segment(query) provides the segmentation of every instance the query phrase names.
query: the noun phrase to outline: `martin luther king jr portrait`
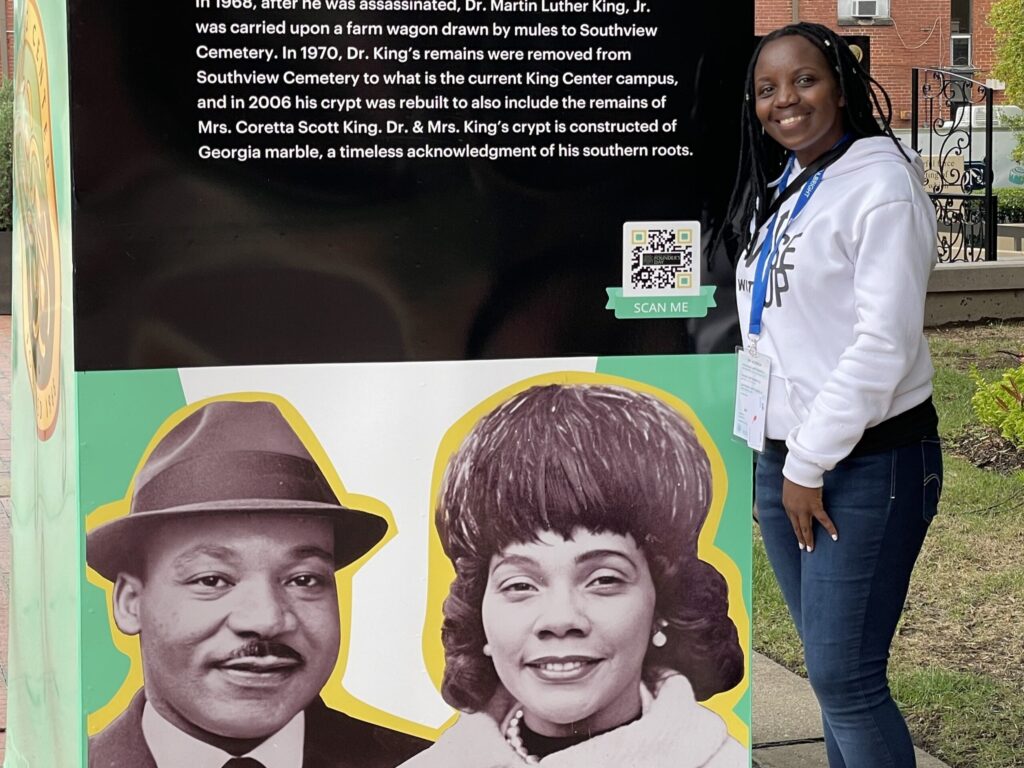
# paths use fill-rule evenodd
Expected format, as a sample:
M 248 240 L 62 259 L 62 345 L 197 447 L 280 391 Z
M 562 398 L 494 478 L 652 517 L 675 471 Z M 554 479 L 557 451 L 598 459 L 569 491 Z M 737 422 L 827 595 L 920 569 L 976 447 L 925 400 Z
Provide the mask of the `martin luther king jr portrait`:
M 387 519 L 343 505 L 295 430 L 273 402 L 214 401 L 194 410 L 157 440 L 134 477 L 128 513 L 96 527 L 87 533 L 87 565 L 111 583 L 112 616 L 121 633 L 138 636 L 144 685 L 124 711 L 89 741 L 89 768 L 392 768 L 429 744 L 419 739 L 356 719 L 326 706 L 319 696 L 337 662 L 341 632 L 335 573 L 371 551 L 389 531 Z

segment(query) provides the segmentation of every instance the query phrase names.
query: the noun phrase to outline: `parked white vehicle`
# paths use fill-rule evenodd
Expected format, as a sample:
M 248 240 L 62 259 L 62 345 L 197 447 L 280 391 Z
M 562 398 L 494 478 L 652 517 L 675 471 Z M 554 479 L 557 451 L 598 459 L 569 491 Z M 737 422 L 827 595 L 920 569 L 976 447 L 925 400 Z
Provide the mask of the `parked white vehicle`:
M 966 129 L 969 125 L 972 129 L 984 130 L 988 111 L 986 105 L 972 105 L 958 108 L 953 119 L 944 121 L 940 127 L 947 130 L 953 127 Z M 1024 117 L 1024 111 L 1021 107 L 1014 105 L 994 105 L 993 110 L 993 128 L 1009 128 L 1007 118 L 1017 118 Z
M 949 163 L 949 155 L 963 155 L 963 170 L 971 177 L 967 189 L 984 187 L 985 131 L 985 121 L 987 110 L 984 105 L 972 105 L 958 111 L 952 120 L 944 121 L 931 135 L 923 125 L 919 130 L 919 144 L 927 166 L 931 155 L 944 156 L 943 163 Z M 1007 125 L 1007 117 L 1024 117 L 1024 109 L 1015 105 L 995 105 L 993 113 L 993 188 L 1024 187 L 1024 164 L 1012 159 L 1011 154 L 1017 144 L 1016 132 Z M 911 130 L 904 128 L 893 131 L 908 147 L 911 143 Z M 960 148 L 963 136 L 960 131 L 970 132 L 970 152 Z

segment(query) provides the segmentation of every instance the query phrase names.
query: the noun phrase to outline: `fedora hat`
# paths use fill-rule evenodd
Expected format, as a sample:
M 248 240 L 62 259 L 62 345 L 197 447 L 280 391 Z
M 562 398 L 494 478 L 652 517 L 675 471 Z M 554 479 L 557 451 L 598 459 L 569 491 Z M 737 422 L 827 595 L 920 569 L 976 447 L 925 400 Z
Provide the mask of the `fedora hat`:
M 278 408 L 271 402 L 216 401 L 203 406 L 172 428 L 156 445 L 136 475 L 128 514 L 99 526 L 87 534 L 87 564 L 110 581 L 137 561 L 141 542 L 157 521 L 222 513 L 287 514 L 322 517 L 332 522 L 334 530 L 334 561 L 336 570 L 354 561 L 375 546 L 387 534 L 388 522 L 378 515 L 342 506 L 321 470 Z

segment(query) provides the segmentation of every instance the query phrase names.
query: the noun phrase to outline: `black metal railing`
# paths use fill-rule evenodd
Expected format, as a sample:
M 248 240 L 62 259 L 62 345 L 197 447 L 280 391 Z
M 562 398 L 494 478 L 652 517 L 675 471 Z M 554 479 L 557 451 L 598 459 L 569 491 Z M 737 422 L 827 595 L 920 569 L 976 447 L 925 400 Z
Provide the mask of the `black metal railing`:
M 925 165 L 925 183 L 936 210 L 938 229 L 938 254 L 940 262 L 995 260 L 997 253 L 996 198 L 992 192 L 993 172 L 993 91 L 984 84 L 951 71 L 927 68 L 912 68 L 911 142 L 914 149 L 922 154 Z M 975 125 L 982 110 L 984 115 L 983 127 Z M 979 138 L 983 138 L 983 149 L 975 146 Z

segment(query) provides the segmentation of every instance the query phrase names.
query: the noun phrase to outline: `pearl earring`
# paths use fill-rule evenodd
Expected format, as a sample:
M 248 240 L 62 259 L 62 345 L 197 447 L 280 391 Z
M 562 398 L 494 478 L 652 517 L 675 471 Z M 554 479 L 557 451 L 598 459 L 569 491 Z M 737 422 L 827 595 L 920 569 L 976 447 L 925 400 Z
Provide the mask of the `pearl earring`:
M 491 648 L 489 644 L 485 643 L 483 647 L 482 651 L 484 655 L 490 657 L 491 655 Z
M 668 638 L 663 629 L 668 626 L 668 622 L 662 619 L 658 621 L 658 628 L 652 636 L 651 641 L 652 645 L 657 648 L 662 648 L 667 644 Z

